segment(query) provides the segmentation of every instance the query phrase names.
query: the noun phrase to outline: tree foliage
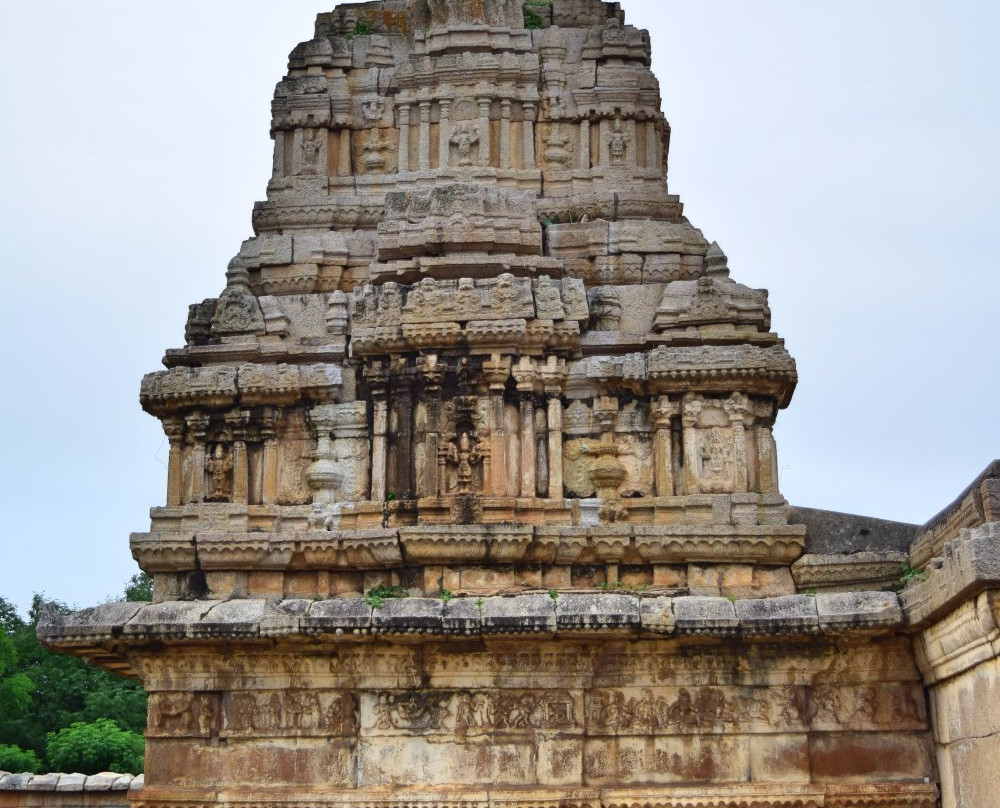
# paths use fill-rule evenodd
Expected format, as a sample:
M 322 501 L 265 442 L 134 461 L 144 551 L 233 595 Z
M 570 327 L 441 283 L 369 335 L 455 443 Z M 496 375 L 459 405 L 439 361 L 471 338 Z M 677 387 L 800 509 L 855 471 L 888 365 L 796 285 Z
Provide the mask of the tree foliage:
M 32 773 L 39 773 L 42 768 L 42 762 L 34 752 L 22 749 L 18 746 L 6 744 L 0 744 L 0 771 L 19 773 L 27 772 Z
M 53 748 L 59 752 L 58 762 L 49 756 L 50 741 L 62 730 L 77 724 L 92 727 L 104 721 L 126 736 L 127 743 L 111 746 L 120 771 L 134 773 L 142 772 L 142 736 L 146 723 L 146 695 L 138 683 L 101 670 L 79 659 L 52 652 L 41 645 L 35 633 L 37 622 L 43 610 L 70 611 L 64 604 L 35 596 L 27 621 L 21 619 L 12 605 L 0 596 L 0 749 L 10 747 L 37 757 L 40 769 L 52 771 L 86 771 L 78 766 L 64 768 L 66 759 L 87 759 L 95 738 L 112 737 L 104 722 L 99 730 L 80 731 L 61 738 Z M 135 575 L 125 588 L 128 595 L 134 587 L 139 595 L 146 581 Z M 71 752 L 74 743 L 83 745 L 79 752 Z M 140 749 L 137 759 L 134 750 L 136 738 Z
M 136 733 L 123 730 L 113 721 L 102 718 L 90 723 L 76 722 L 47 736 L 46 755 L 51 768 L 58 771 L 94 774 L 105 771 L 112 771 L 120 773 L 138 774 L 143 772 L 144 739 Z

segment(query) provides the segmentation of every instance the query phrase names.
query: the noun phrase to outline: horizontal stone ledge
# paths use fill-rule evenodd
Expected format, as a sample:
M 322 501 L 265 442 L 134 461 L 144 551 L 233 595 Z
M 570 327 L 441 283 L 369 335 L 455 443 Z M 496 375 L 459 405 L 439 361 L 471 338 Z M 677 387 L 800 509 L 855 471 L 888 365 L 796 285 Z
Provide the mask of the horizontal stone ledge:
M 935 783 L 911 782 L 878 782 L 834 784 L 775 782 L 771 783 L 731 783 L 702 785 L 644 786 L 628 788 L 559 787 L 525 788 L 479 788 L 441 787 L 414 789 L 361 788 L 349 790 L 280 787 L 230 788 L 219 790 L 148 788 L 141 794 L 144 804 L 185 806 L 189 808 L 219 804 L 289 805 L 294 804 L 324 808 L 335 806 L 342 808 L 489 808 L 876 808 L 905 805 L 909 808 L 936 808 L 939 791 Z
M 166 640 L 250 639 L 302 635 L 440 635 L 445 636 L 604 633 L 651 636 L 694 635 L 734 636 L 803 635 L 870 629 L 890 629 L 902 626 L 902 617 L 895 593 L 876 592 L 805 595 L 739 600 L 715 597 L 645 597 L 629 593 L 563 593 L 553 592 L 476 598 L 350 598 L 315 601 L 303 599 L 275 600 L 177 601 L 153 603 L 111 603 L 67 615 L 49 614 L 39 623 L 38 632 L 43 642 L 56 647 L 102 646 L 124 639 L 136 642 Z
M 489 523 L 474 525 L 426 525 L 395 528 L 261 532 L 219 530 L 219 524 L 247 522 L 246 507 L 219 504 L 200 530 L 201 522 L 185 508 L 169 515 L 159 508 L 153 520 L 172 522 L 170 529 L 131 534 L 130 545 L 133 556 L 147 572 L 223 571 L 320 569 L 385 569 L 424 564 L 537 564 L 614 563 L 666 564 L 695 562 L 785 564 L 800 556 L 805 540 L 803 527 L 777 524 L 632 525 L 562 526 Z M 712 509 L 716 501 L 728 508 L 738 504 L 739 495 L 676 498 L 666 507 Z

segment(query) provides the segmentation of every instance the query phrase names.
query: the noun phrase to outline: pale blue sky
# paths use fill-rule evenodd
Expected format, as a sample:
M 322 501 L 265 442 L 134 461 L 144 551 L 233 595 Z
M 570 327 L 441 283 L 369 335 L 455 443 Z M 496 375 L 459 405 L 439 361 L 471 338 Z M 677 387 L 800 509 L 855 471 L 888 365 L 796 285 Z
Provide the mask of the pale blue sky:
M 773 322 L 799 364 L 800 386 L 777 428 L 783 492 L 794 503 L 921 523 L 951 500 L 994 457 L 1000 455 L 996 317 L 1000 293 L 1000 11 L 994 0 L 757 0 L 622 0 L 628 23 L 650 29 L 666 113 L 673 127 L 669 187 L 683 198 L 689 218 L 727 251 L 735 279 L 771 291 Z M 7 307 L 2 317 L 0 487 L 5 529 L 0 546 L 0 594 L 25 608 L 35 590 L 83 606 L 117 594 L 135 568 L 128 551 L 128 532 L 148 529 L 148 506 L 164 501 L 166 448 L 158 422 L 142 413 L 136 399 L 141 374 L 157 369 L 164 349 L 182 344 L 187 305 L 220 292 L 227 262 L 250 232 L 251 203 L 262 197 L 270 169 L 269 102 L 292 46 L 310 37 L 315 14 L 333 7 L 311 0 L 142 0 L 39 0 L 0 6 L 0 115 L 4 120 L 0 205 Z

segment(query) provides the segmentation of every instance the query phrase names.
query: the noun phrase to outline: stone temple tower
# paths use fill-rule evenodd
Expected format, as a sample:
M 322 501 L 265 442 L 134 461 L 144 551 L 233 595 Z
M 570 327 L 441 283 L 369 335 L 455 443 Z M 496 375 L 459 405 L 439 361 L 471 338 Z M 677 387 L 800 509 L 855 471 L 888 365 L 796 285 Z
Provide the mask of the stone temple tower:
M 141 406 L 161 421 L 171 444 L 165 506 L 153 508 L 151 530 L 131 537 L 132 554 L 155 581 L 155 603 L 106 605 L 43 625 L 46 641 L 140 678 L 151 695 L 145 787 L 134 799 L 147 808 L 350 806 L 373 808 L 655 808 L 727 806 L 897 808 L 938 804 L 933 744 L 920 677 L 895 594 L 841 583 L 839 593 L 798 594 L 793 568 L 807 541 L 779 490 L 772 425 L 796 387 L 796 366 L 772 327 L 766 292 L 735 281 L 723 250 L 689 222 L 666 184 L 669 138 L 646 32 L 627 25 L 619 4 L 587 0 L 385 0 L 344 6 L 318 16 L 314 36 L 294 49 L 273 101 L 274 174 L 219 296 L 190 306 L 183 347 L 166 352 L 165 369 L 142 380 Z

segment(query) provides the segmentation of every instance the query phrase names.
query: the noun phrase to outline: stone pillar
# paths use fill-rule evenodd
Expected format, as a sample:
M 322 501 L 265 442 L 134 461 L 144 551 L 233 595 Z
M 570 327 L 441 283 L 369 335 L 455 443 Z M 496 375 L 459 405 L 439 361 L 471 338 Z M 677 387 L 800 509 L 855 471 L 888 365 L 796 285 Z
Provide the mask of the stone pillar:
M 263 464 L 262 503 L 266 505 L 276 504 L 278 496 L 278 443 L 277 436 L 280 420 L 279 413 L 276 408 L 268 407 L 262 414 L 260 431 L 264 441 L 262 465 Z
M 392 431 L 393 446 L 395 457 L 395 463 L 387 472 L 387 477 L 392 481 L 392 489 L 399 498 L 409 498 L 414 494 L 413 469 L 413 395 L 412 375 L 406 359 L 400 358 L 395 362 L 394 385 L 391 398 L 395 414 L 396 427 Z
M 562 389 L 567 376 L 565 360 L 559 360 L 555 357 L 549 356 L 545 365 L 540 368 L 540 375 L 548 401 L 547 425 L 548 435 L 548 468 L 549 476 L 548 497 L 555 499 L 563 499 L 562 398 Z
M 606 118 L 601 118 L 599 122 L 598 136 L 599 140 L 598 155 L 598 165 L 605 166 L 610 166 L 609 142 L 610 128 L 610 121 Z
M 274 142 L 274 147 L 272 171 L 272 178 L 277 179 L 285 176 L 285 131 L 276 131 L 273 138 Z
M 450 126 L 450 114 L 451 100 L 439 100 L 439 155 L 438 160 L 439 168 L 443 169 L 448 166 L 449 161 L 450 139 L 451 135 Z
M 589 118 L 585 118 L 580 122 L 579 165 L 580 169 L 589 170 L 591 167 L 591 131 Z
M 776 444 L 773 436 L 772 429 L 776 413 L 774 403 L 770 400 L 756 402 L 753 407 L 753 415 L 759 420 L 755 432 L 757 453 L 758 487 L 762 493 L 779 493 L 779 479 Z
M 401 104 L 397 111 L 399 131 L 398 152 L 398 172 L 402 173 L 409 170 L 409 142 L 410 120 L 410 106 L 407 104 Z
M 205 493 L 204 486 L 205 479 L 206 441 L 207 431 L 210 423 L 208 417 L 198 412 L 194 412 L 186 416 L 186 437 L 189 447 L 189 458 L 186 502 L 193 503 L 198 503 L 203 501 Z
M 247 503 L 249 499 L 249 460 L 246 442 L 246 432 L 250 419 L 250 412 L 246 410 L 236 410 L 226 414 L 225 420 L 233 436 L 232 447 L 233 480 L 232 493 L 232 503 Z
M 490 120 L 490 112 L 491 100 L 488 98 L 478 98 L 477 101 L 479 109 L 479 133 L 480 164 L 484 166 L 489 166 L 491 162 L 491 143 Z
M 660 146 L 657 123 L 653 120 L 646 123 L 646 167 L 650 169 L 659 170 Z
M 628 146 L 625 157 L 625 166 L 638 166 L 637 131 L 637 122 L 631 118 L 626 121 L 625 130 L 628 137 Z
M 524 163 L 523 167 L 526 171 L 534 169 L 536 165 L 535 152 L 534 121 L 536 110 L 536 104 L 529 102 L 523 103 L 523 111 L 524 119 L 522 128 L 523 142 L 523 157 Z
M 489 387 L 490 397 L 490 476 L 488 491 L 497 496 L 507 495 L 511 490 L 507 460 L 507 434 L 505 426 L 504 399 L 505 384 L 510 376 L 511 359 L 495 354 L 483 364 L 483 375 Z
M 370 489 L 370 451 L 367 414 L 367 405 L 364 401 L 330 405 L 325 405 L 331 413 L 335 455 L 338 466 L 341 470 L 342 481 L 339 488 L 339 497 L 351 501 L 363 499 Z
M 369 383 L 373 401 L 373 427 L 370 499 L 377 502 L 385 501 L 386 494 L 388 406 L 387 387 L 389 377 L 386 367 L 380 362 L 374 362 L 371 367 L 365 369 L 365 376 Z
M 654 475 L 656 492 L 658 496 L 675 496 L 674 486 L 671 427 L 673 418 L 678 414 L 680 409 L 678 404 L 670 401 L 667 396 L 660 396 L 652 409 L 652 424 L 655 430 L 654 443 Z
M 185 431 L 185 424 L 184 419 L 178 416 L 172 416 L 163 419 L 163 428 L 169 443 L 167 489 L 166 506 L 171 507 L 176 507 L 181 505 L 183 501 L 183 456 L 182 443 Z
M 733 393 L 728 401 L 724 401 L 724 409 L 730 420 L 733 445 L 734 472 L 733 477 L 735 493 L 746 493 L 748 489 L 748 475 L 745 425 L 744 421 L 748 414 L 750 406 L 748 397 L 742 393 Z
M 435 354 L 429 354 L 417 359 L 417 368 L 423 383 L 427 413 L 427 430 L 425 438 L 424 468 L 416 470 L 419 476 L 418 490 L 422 490 L 424 496 L 439 496 L 443 480 L 439 470 L 440 428 L 440 403 L 444 373 L 444 366 Z
M 536 496 L 536 449 L 534 389 L 537 378 L 537 372 L 534 361 L 527 357 L 522 357 L 513 371 L 519 396 L 520 420 L 520 496 L 532 498 Z
M 693 394 L 688 394 L 683 398 L 682 410 L 684 460 L 686 490 L 688 494 L 697 494 L 701 492 L 699 468 L 699 447 L 697 421 L 703 405 L 702 400 Z
M 338 174 L 341 176 L 352 176 L 351 140 L 351 130 L 347 127 L 343 127 L 339 133 L 339 147 Z
M 430 168 L 430 117 L 431 103 L 428 101 L 422 101 L 419 105 L 420 126 L 419 131 L 419 141 L 418 170 L 425 171 Z
M 501 103 L 500 153 L 500 167 L 504 169 L 510 169 L 512 165 L 511 126 L 511 102 L 505 98 Z

